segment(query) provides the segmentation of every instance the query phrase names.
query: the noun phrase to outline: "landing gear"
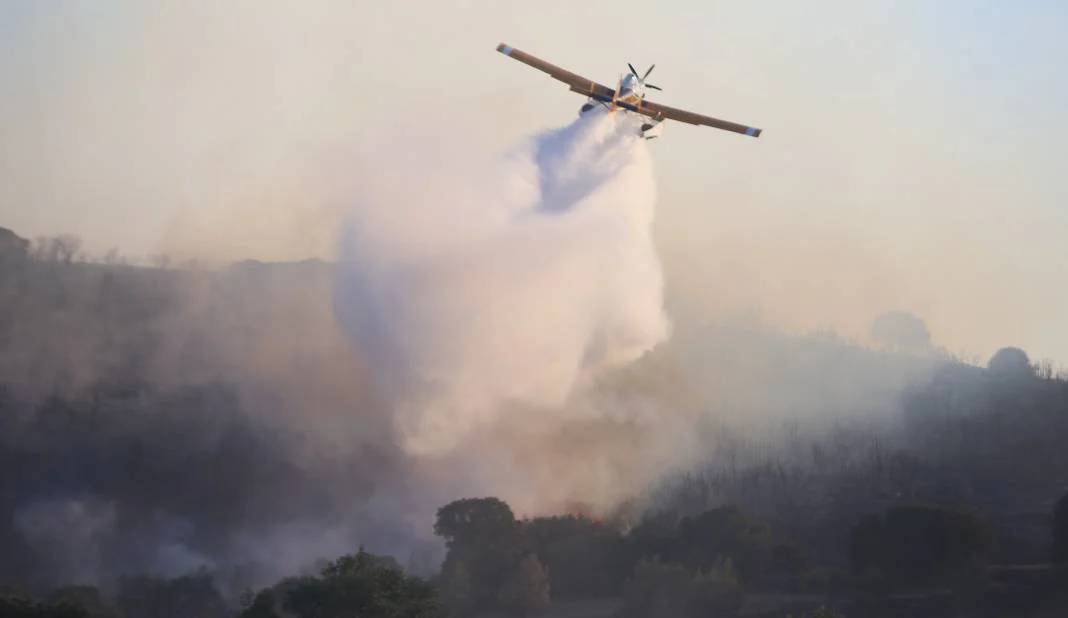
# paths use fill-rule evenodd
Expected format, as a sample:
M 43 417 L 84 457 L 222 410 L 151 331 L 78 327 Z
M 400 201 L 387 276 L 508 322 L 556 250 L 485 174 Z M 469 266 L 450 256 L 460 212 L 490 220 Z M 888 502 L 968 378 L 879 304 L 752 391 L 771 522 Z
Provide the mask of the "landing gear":
M 643 123 L 640 128 L 640 133 L 643 138 L 648 140 L 657 138 L 662 134 L 663 128 L 662 121 L 656 120 Z
M 595 109 L 599 105 L 603 107 L 609 112 L 618 111 L 625 113 L 633 113 L 637 114 L 635 106 L 624 101 L 618 101 L 611 105 L 604 101 L 592 98 L 589 98 L 586 103 L 582 105 L 579 111 L 580 116 Z M 639 136 L 645 139 L 653 139 L 661 135 L 663 128 L 662 124 L 664 117 L 653 117 L 637 116 L 642 118 L 643 122 L 640 126 Z

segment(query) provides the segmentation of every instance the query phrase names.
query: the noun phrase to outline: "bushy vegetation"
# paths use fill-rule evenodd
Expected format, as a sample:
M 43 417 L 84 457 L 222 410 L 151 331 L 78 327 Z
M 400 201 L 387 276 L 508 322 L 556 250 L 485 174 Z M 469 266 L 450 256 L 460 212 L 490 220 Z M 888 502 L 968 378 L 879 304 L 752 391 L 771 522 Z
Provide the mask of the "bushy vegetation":
M 888 509 L 884 514 L 864 517 L 851 531 L 850 548 L 852 566 L 855 572 L 862 573 L 872 568 L 877 569 L 894 583 L 905 586 L 945 583 L 969 568 L 980 566 L 991 549 L 992 537 L 988 524 L 972 514 L 943 508 L 924 506 L 899 506 Z
M 427 582 L 417 577 L 406 575 L 392 559 L 375 556 L 361 550 L 354 555 L 344 556 L 328 564 L 319 575 L 288 579 L 255 595 L 246 609 L 240 614 L 240 618 L 334 618 L 340 616 L 358 616 L 362 618 L 439 618 L 445 615 L 434 588 Z
M 626 583 L 624 593 L 623 617 L 628 618 L 695 618 L 707 616 L 730 617 L 742 607 L 743 593 L 730 558 L 723 558 L 712 568 L 693 571 L 679 564 L 643 559 L 634 566 L 633 573 Z
M 79 264 L 77 239 L 59 238 L 32 245 L 0 233 L 0 452 L 0 581 L 21 587 L 0 592 L 0 616 L 78 618 L 323 618 L 346 615 L 393 618 L 550 615 L 556 606 L 614 598 L 622 617 L 731 615 L 783 596 L 796 599 L 757 615 L 831 617 L 842 607 L 849 616 L 934 615 L 948 604 L 976 616 L 1013 616 L 1023 596 L 1039 597 L 1059 577 L 1042 562 L 1068 563 L 1068 384 L 1047 364 L 1033 364 L 1022 349 L 1004 348 L 982 367 L 943 358 L 930 378 L 903 391 L 899 413 L 880 425 L 853 418 L 750 434 L 731 427 L 709 431 L 708 458 L 652 490 L 642 510 L 628 509 L 599 518 L 570 513 L 522 519 L 502 499 L 464 498 L 440 507 L 433 528 L 447 550 L 438 570 L 424 579 L 405 572 L 394 560 L 359 550 L 313 571 L 256 579 L 214 570 L 211 550 L 226 545 L 234 530 L 262 530 L 307 517 L 309 510 L 325 525 L 338 520 L 339 504 L 380 481 L 385 469 L 346 462 L 334 473 L 356 489 L 341 499 L 292 459 L 271 424 L 254 422 L 235 383 L 206 370 L 194 379 L 160 378 L 154 361 L 162 352 L 201 360 L 210 331 L 181 330 L 181 345 L 171 350 L 161 336 L 187 273 L 121 264 Z M 916 319 L 891 313 L 872 327 L 880 351 L 831 340 L 770 348 L 800 355 L 807 351 L 853 364 L 910 363 L 911 354 L 929 353 L 929 334 Z M 94 536 L 91 553 L 33 551 L 69 527 Z M 157 561 L 163 535 L 178 548 L 168 575 L 138 573 Z M 248 282 L 244 275 L 217 282 L 224 289 Z M 799 371 L 783 391 L 799 387 L 810 375 Z M 391 454 L 378 452 L 374 461 L 388 466 Z M 238 599 L 252 580 L 258 590 Z M 56 584 L 98 580 L 96 586 Z
M 0 616 L 7 618 L 89 618 L 89 613 L 79 605 L 66 603 L 39 602 L 21 595 L 7 594 L 9 595 L 0 594 Z

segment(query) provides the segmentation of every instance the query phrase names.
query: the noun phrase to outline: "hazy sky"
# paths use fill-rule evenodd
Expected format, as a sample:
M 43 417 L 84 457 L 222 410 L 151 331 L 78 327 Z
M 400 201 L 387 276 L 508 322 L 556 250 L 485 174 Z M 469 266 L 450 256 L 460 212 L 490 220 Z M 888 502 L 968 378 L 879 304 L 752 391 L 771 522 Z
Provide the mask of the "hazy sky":
M 96 254 L 113 247 L 134 255 L 160 252 L 217 259 L 331 256 L 338 220 L 368 174 L 395 176 L 398 183 L 419 183 L 421 169 L 376 169 L 374 152 L 382 148 L 429 148 L 459 156 L 502 149 L 539 130 L 571 121 L 583 100 L 546 76 L 493 52 L 501 40 L 610 85 L 629 61 L 640 67 L 656 62 L 657 101 L 765 128 L 760 140 L 675 124 L 653 146 L 660 188 L 657 235 L 673 296 L 711 317 L 746 312 L 791 329 L 830 327 L 862 337 L 874 315 L 892 309 L 910 310 L 926 320 L 936 340 L 954 352 L 985 356 L 1001 345 L 1021 345 L 1033 355 L 1068 363 L 1068 167 L 1064 63 L 1068 56 L 1068 9 L 1056 2 L 747 2 L 429 2 L 66 2 L 9 0 L 0 4 L 0 224 L 26 236 L 76 232 Z

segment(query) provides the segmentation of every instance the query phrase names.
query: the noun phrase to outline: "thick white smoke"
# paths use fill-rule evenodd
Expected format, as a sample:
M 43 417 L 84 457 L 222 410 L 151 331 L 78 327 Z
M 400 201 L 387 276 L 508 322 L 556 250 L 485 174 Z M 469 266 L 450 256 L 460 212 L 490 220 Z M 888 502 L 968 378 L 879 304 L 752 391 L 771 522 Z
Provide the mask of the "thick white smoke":
M 369 179 L 341 237 L 342 264 L 335 301 L 338 317 L 352 335 L 394 412 L 402 446 L 415 455 L 446 454 L 477 429 L 498 422 L 517 403 L 555 411 L 583 381 L 602 369 L 632 361 L 666 338 L 670 329 L 662 305 L 662 277 L 651 234 L 655 202 L 655 185 L 648 150 L 632 115 L 599 110 L 584 115 L 570 125 L 539 136 L 507 156 L 490 162 L 450 161 L 448 149 L 435 155 L 415 152 L 387 176 Z

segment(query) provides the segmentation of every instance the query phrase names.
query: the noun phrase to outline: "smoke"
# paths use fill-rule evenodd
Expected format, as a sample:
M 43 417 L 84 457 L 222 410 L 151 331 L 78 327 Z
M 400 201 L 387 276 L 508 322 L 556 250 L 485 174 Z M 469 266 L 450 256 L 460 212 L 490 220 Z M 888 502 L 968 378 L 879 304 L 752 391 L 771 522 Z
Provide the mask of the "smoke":
M 361 545 L 432 574 L 442 550 L 431 531 L 435 508 L 460 497 L 496 494 L 523 515 L 581 512 L 607 516 L 634 514 L 665 475 L 694 468 L 726 442 L 720 428 L 729 423 L 772 436 L 782 422 L 885 415 L 896 410 L 899 391 L 928 374 L 930 361 L 784 334 L 767 325 L 709 321 L 709 316 L 673 307 L 670 327 L 664 311 L 664 286 L 652 233 L 656 193 L 650 154 L 632 116 L 597 111 L 492 157 L 424 129 L 389 127 L 389 139 L 351 156 L 353 188 L 336 179 L 324 192 L 349 195 L 350 212 L 339 238 L 340 262 L 241 263 L 220 271 L 18 261 L 0 294 L 0 520 L 0 552 L 15 558 L 0 567 L 0 580 L 43 585 L 76 581 L 105 584 L 123 575 L 142 572 L 177 574 L 202 565 L 216 570 L 220 584 L 232 593 L 269 582 Z M 693 287 L 674 285 L 670 292 L 686 295 Z
M 522 406 L 535 406 L 558 416 L 575 389 L 606 369 L 634 361 L 669 336 L 669 324 L 663 310 L 661 270 L 652 240 L 655 188 L 650 157 L 634 116 L 595 110 L 564 128 L 547 132 L 498 160 L 437 174 L 447 162 L 430 160 L 404 165 L 413 175 L 404 181 L 420 183 L 429 167 L 429 181 L 413 194 L 407 187 L 386 187 L 363 197 L 352 213 L 341 239 L 342 262 L 334 301 L 339 318 L 371 365 L 382 393 L 393 408 L 396 428 L 405 451 L 417 455 L 444 455 L 482 427 L 505 421 Z

